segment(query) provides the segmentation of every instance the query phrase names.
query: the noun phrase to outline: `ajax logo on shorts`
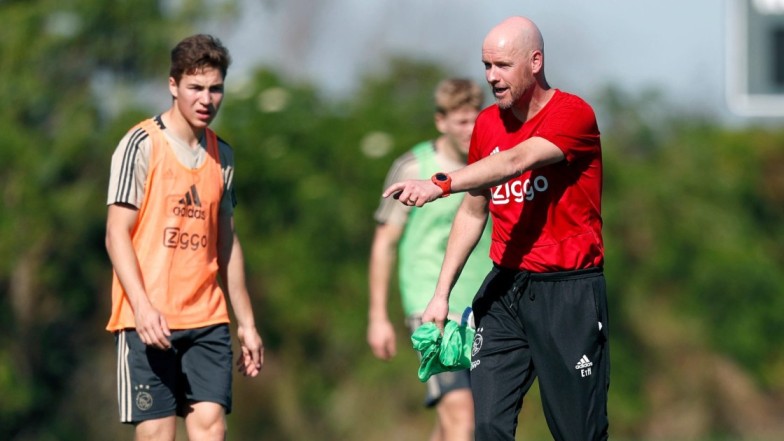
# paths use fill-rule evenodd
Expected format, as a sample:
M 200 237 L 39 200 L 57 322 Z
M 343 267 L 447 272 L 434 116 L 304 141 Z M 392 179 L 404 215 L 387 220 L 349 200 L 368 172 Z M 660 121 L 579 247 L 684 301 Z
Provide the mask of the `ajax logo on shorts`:
M 483 342 L 483 338 L 481 334 L 481 333 L 483 329 L 484 328 L 480 327 L 475 334 L 475 335 L 472 347 L 472 356 L 474 356 L 478 353 L 481 348 Z
M 151 386 L 141 384 L 133 388 L 137 393 L 135 400 L 136 407 L 140 410 L 143 411 L 149 410 L 153 404 L 153 396 L 148 392 Z
M 483 340 L 481 333 L 484 328 L 480 327 L 476 331 L 472 346 L 472 358 L 476 356 L 480 350 L 482 346 Z M 472 360 L 470 369 L 472 370 L 480 364 L 480 359 L 475 359 L 477 360 Z

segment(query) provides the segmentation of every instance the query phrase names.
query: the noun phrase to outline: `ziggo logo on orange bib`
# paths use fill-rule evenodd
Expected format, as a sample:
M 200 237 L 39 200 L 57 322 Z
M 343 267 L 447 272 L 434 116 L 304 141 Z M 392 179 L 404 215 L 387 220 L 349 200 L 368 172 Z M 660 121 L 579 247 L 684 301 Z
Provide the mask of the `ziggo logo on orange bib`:
M 537 193 L 545 192 L 549 187 L 549 182 L 546 177 L 541 175 L 522 181 L 518 180 L 510 181 L 492 188 L 492 202 L 495 204 L 506 204 L 512 201 L 517 202 L 530 201 L 534 199 Z
M 164 246 L 168 248 L 175 248 L 196 250 L 200 248 L 206 248 L 208 244 L 208 240 L 207 236 L 181 231 L 180 228 L 174 228 L 170 227 L 164 229 Z

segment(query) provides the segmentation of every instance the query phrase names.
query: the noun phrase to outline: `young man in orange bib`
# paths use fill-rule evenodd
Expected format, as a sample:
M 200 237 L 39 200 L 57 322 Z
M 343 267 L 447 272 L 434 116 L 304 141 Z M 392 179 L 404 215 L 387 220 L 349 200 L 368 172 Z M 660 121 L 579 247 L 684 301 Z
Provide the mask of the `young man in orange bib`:
M 195 35 L 182 40 L 171 52 L 169 87 L 173 100 L 170 109 L 133 127 L 119 143 L 112 158 L 108 200 L 106 247 L 113 266 L 112 310 L 107 329 L 116 336 L 118 397 L 121 422 L 135 425 L 135 440 L 175 440 L 176 416 L 183 416 L 189 440 L 224 440 L 226 435 L 225 415 L 231 411 L 232 353 L 227 302 L 224 293 L 228 294 L 237 323 L 237 334 L 241 349 L 237 362 L 240 373 L 255 378 L 263 365 L 263 344 L 256 327 L 246 283 L 242 250 L 234 228 L 233 211 L 236 201 L 232 185 L 234 162 L 232 149 L 208 128 L 220 108 L 230 55 L 220 41 L 209 35 Z

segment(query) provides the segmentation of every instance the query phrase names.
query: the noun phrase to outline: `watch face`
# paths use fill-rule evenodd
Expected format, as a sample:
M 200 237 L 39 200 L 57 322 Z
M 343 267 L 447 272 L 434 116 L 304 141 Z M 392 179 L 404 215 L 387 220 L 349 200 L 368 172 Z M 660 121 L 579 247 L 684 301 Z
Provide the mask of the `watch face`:
M 442 181 L 446 181 L 447 179 L 448 178 L 446 174 L 442 173 L 435 173 L 437 174 L 435 176 L 437 180 Z

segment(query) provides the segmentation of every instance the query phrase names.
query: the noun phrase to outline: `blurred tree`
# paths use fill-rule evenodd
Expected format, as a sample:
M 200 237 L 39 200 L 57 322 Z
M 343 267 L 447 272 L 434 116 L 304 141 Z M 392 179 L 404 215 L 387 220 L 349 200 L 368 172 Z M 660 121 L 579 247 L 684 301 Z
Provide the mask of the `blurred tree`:
M 614 359 L 616 368 L 611 391 L 616 424 L 640 438 L 669 439 L 711 435 L 758 436 L 783 433 L 777 409 L 780 405 L 783 348 L 777 343 L 784 334 L 784 325 L 777 312 L 784 308 L 782 265 L 782 216 L 780 200 L 784 192 L 781 179 L 771 170 L 782 161 L 782 132 L 756 128 L 734 131 L 723 128 L 701 115 L 683 115 L 663 101 L 634 98 L 610 89 L 600 101 L 606 114 L 604 143 L 605 169 L 604 216 L 608 250 L 607 269 L 612 301 Z

